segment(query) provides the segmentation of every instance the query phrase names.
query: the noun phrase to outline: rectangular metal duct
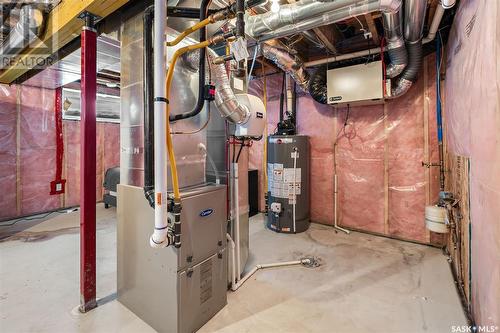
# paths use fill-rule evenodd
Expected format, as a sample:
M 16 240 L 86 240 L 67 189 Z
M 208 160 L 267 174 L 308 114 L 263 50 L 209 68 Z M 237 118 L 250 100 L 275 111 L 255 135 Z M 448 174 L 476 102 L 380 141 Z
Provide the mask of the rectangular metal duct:
M 80 80 L 81 66 L 81 52 L 79 48 L 65 57 L 53 65 L 34 76 L 23 83 L 25 85 L 53 89 L 64 86 L 72 82 Z M 120 59 L 120 42 L 102 35 L 97 38 L 97 67 L 98 73 L 104 70 L 114 72 L 119 74 L 121 70 Z

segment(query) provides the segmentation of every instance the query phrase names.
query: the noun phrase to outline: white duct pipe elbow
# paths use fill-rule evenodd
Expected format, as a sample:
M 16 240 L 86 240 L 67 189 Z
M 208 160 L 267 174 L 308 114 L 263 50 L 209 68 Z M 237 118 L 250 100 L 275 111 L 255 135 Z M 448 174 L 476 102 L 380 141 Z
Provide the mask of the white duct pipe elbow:
M 153 233 L 150 238 L 150 245 L 154 248 L 159 248 L 168 246 L 172 243 L 169 234 L 167 211 L 167 172 L 165 143 L 166 137 L 165 125 L 166 121 L 165 73 L 165 56 L 166 2 L 163 0 L 155 0 L 154 3 L 154 74 L 154 94 L 155 98 L 154 105 L 154 172 L 155 204 L 154 213 L 155 217 Z

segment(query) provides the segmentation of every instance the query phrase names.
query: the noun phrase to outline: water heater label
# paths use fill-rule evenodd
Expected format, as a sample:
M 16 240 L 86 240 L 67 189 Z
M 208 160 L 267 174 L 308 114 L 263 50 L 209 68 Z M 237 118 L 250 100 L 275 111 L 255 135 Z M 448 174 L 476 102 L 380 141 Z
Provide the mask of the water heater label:
M 290 203 L 294 203 L 296 196 L 301 194 L 301 168 L 284 168 L 282 164 L 276 164 L 268 163 L 267 167 L 268 171 L 268 188 L 271 193 L 272 197 L 279 198 L 288 199 Z

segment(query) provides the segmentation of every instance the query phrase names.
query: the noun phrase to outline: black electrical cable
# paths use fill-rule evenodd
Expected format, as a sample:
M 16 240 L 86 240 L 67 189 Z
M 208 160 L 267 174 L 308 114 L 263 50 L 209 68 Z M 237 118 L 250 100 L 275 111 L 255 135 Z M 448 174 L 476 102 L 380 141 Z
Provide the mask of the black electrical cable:
M 63 214 L 68 213 L 68 210 L 71 210 L 71 212 L 78 210 L 78 208 L 68 208 L 68 209 L 53 211 L 43 214 L 45 215 L 39 216 L 41 214 L 35 215 L 31 215 L 33 216 L 27 217 L 19 218 L 8 223 L 0 223 L 0 227 L 5 227 L 12 226 L 21 221 L 30 221 L 42 219 L 46 218 L 51 215 L 54 214 L 58 213 L 59 214 Z
M 242 140 L 239 151 L 236 158 L 236 163 L 238 163 L 240 156 L 240 155 L 245 144 L 244 140 Z
M 175 115 L 170 115 L 170 121 L 175 121 L 189 118 L 193 117 L 197 115 L 202 111 L 205 104 L 204 87 L 205 89 L 205 67 L 206 49 L 202 47 L 199 51 L 198 78 L 198 96 L 197 101 L 195 107 L 191 111 Z M 202 21 L 207 17 L 208 8 L 212 0 L 202 0 L 200 7 L 199 20 Z M 206 41 L 207 37 L 206 27 L 202 27 L 199 31 L 199 43 Z

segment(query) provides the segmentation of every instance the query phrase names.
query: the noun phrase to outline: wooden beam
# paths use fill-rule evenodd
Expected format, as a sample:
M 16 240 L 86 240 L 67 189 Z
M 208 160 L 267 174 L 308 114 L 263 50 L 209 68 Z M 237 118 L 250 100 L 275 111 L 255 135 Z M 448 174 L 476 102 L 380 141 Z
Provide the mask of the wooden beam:
M 376 27 L 373 17 L 372 18 L 371 14 L 365 14 L 366 23 L 367 23 L 370 33 L 371 31 L 373 42 L 377 45 L 381 44 L 380 43 L 380 40 Z
M 339 53 L 338 52 L 334 45 L 335 42 L 333 37 L 333 33 L 332 29 L 326 30 L 329 29 L 323 26 L 323 27 L 314 28 L 313 31 L 328 50 L 330 52 L 334 54 L 334 55 Z
M 45 32 L 42 37 L 31 45 L 15 58 L 11 67 L 7 68 L 0 73 L 0 83 L 10 84 L 16 79 L 34 67 L 34 60 L 41 61 L 60 49 L 79 35 L 84 24 L 83 20 L 78 18 L 79 14 L 86 11 L 102 18 L 107 16 L 118 9 L 129 0 L 62 0 L 50 13 L 47 19 Z

